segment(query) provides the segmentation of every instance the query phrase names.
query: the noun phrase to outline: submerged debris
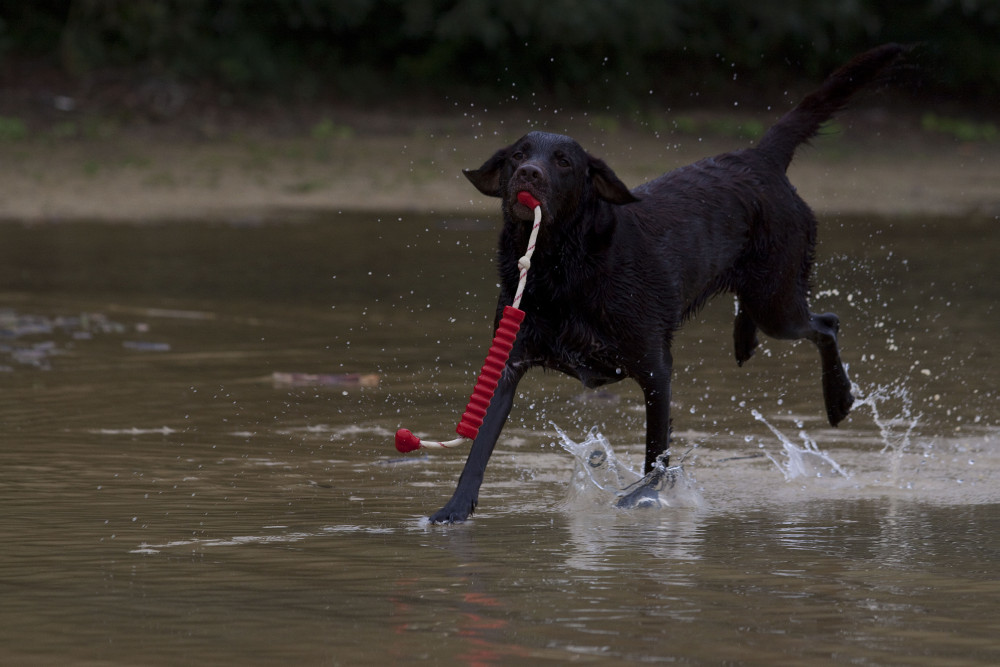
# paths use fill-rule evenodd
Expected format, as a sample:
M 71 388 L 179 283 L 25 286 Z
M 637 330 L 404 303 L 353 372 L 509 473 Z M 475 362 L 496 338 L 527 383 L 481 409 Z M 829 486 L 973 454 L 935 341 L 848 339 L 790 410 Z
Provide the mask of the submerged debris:
M 129 330 L 125 325 L 111 320 L 101 313 L 85 313 L 75 316 L 50 316 L 19 313 L 11 309 L 0 309 L 0 371 L 10 372 L 14 370 L 13 364 L 44 370 L 51 369 L 50 358 L 65 352 L 66 346 L 58 344 L 54 339 L 28 343 L 21 338 L 37 336 L 66 337 L 75 341 L 91 340 L 95 335 L 108 334 L 121 334 Z
M 148 352 L 167 352 L 171 350 L 171 346 L 169 343 L 161 342 L 131 341 L 124 341 L 122 344 L 125 349 Z
M 361 374 L 357 373 L 339 374 L 313 374 L 303 373 L 273 372 L 272 381 L 276 387 L 378 387 L 381 377 L 377 374 Z

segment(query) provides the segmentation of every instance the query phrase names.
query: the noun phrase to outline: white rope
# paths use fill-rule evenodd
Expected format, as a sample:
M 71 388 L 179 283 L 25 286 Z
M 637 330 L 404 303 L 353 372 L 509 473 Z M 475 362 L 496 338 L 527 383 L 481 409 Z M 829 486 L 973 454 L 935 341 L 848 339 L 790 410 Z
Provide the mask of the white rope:
M 525 255 L 518 260 L 518 265 L 520 269 L 519 281 L 514 299 L 512 305 L 513 308 L 518 308 L 522 298 L 525 289 L 528 271 L 530 267 L 530 259 L 535 249 L 537 236 L 540 226 L 542 215 L 541 207 L 537 205 L 534 209 L 534 220 Z
M 462 445 L 468 443 L 468 438 L 460 437 L 449 441 L 434 441 L 420 440 L 420 448 L 450 448 Z

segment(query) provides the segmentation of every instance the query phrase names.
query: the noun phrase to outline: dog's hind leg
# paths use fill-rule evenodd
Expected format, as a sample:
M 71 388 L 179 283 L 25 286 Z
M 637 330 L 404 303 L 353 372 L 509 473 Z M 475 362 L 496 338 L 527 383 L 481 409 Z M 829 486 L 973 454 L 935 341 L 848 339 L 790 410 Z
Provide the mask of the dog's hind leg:
M 773 338 L 789 340 L 809 339 L 818 348 L 823 372 L 823 400 L 826 405 L 826 414 L 831 426 L 836 426 L 846 417 L 854 403 L 854 398 L 851 394 L 851 384 L 840 358 L 840 349 L 837 345 L 837 335 L 840 330 L 840 320 L 832 313 L 817 314 L 809 312 L 803 300 L 783 309 L 786 304 L 760 310 L 751 307 L 751 302 L 747 301 L 747 307 L 753 319 L 764 333 Z M 764 318 L 757 312 L 768 313 Z
M 810 314 L 811 333 L 809 337 L 819 350 L 821 356 L 823 393 L 829 422 L 835 426 L 847 416 L 854 402 L 854 398 L 851 392 L 851 385 L 841 360 L 838 346 L 839 318 L 833 313 Z
M 839 320 L 833 313 L 817 314 L 811 313 L 808 309 L 804 292 L 791 287 L 780 297 L 767 300 L 763 304 L 751 295 L 740 299 L 741 308 L 746 308 L 746 315 L 767 335 L 777 339 L 790 340 L 807 339 L 814 343 L 820 352 L 822 371 L 822 383 L 825 406 L 829 422 L 835 426 L 847 416 L 854 402 L 850 383 L 841 360 L 838 344 Z M 737 321 L 737 331 L 741 330 L 739 315 Z M 744 333 L 748 326 L 743 322 Z
M 750 359 L 759 343 L 757 336 L 757 326 L 740 304 L 735 320 L 734 327 L 734 339 L 735 355 L 738 365 L 742 366 L 746 361 Z
M 834 426 L 840 423 L 849 413 L 854 401 L 851 391 L 851 386 L 841 360 L 838 344 L 839 320 L 836 315 L 829 313 L 818 315 L 807 311 L 807 317 L 797 325 L 769 326 L 763 322 L 758 321 L 763 331 L 773 337 L 786 340 L 807 339 L 814 343 L 819 350 L 821 359 L 823 395 L 829 423 Z

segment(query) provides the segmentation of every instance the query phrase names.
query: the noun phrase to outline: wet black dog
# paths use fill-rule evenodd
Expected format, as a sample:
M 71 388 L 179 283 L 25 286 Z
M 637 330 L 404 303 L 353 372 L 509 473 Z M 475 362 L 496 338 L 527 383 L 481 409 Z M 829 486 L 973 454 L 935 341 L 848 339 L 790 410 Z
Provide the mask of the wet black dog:
M 501 198 L 504 223 L 499 246 L 500 295 L 497 316 L 512 302 L 518 278 L 517 260 L 524 254 L 534 213 L 516 200 L 518 193 L 525 190 L 542 203 L 543 219 L 522 303 L 526 317 L 452 498 L 431 518 L 432 522 L 463 522 L 476 508 L 486 465 L 510 411 L 517 384 L 530 367 L 539 366 L 566 372 L 590 388 L 632 377 L 644 392 L 647 419 L 645 469 L 648 474 L 665 466 L 669 438 L 673 333 L 712 296 L 726 291 L 736 295 L 739 305 L 734 331 L 736 361 L 742 365 L 755 351 L 758 330 L 778 339 L 809 339 L 818 347 L 822 366 L 822 384 L 828 420 L 834 426 L 846 417 L 854 402 L 838 348 L 838 317 L 811 313 L 807 301 L 816 234 L 816 218 L 785 175 L 797 146 L 806 141 L 859 90 L 902 54 L 902 46 L 886 45 L 860 55 L 837 71 L 771 128 L 755 147 L 706 159 L 667 174 L 630 191 L 604 162 L 588 154 L 574 139 L 535 131 L 495 153 L 481 168 L 464 173 L 483 194 Z

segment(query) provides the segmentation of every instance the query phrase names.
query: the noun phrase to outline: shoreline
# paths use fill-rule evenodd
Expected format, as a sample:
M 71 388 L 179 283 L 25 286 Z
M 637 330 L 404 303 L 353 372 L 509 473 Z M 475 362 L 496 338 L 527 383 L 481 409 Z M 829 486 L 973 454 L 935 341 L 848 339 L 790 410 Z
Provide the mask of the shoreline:
M 289 134 L 250 125 L 225 135 L 200 136 L 164 125 L 110 129 L 101 136 L 60 138 L 47 134 L 0 142 L 0 221 L 37 224 L 85 220 L 127 223 L 179 221 L 269 222 L 327 212 L 433 213 L 478 216 L 497 215 L 496 203 L 476 192 L 460 173 L 462 168 L 477 167 L 497 149 L 531 128 L 569 134 L 595 155 L 603 158 L 630 187 L 700 158 L 752 145 L 752 141 L 738 136 L 738 130 L 758 117 L 704 113 L 704 132 L 679 132 L 676 127 L 623 126 L 600 116 L 551 114 L 541 120 L 504 114 L 465 115 L 452 117 L 354 116 L 341 123 L 325 121 Z M 788 176 L 818 216 L 869 215 L 897 217 L 1000 216 L 1000 143 L 965 142 L 921 130 L 917 120 L 876 110 L 845 113 L 836 130 L 799 149 Z M 716 118 L 728 119 L 721 132 Z

